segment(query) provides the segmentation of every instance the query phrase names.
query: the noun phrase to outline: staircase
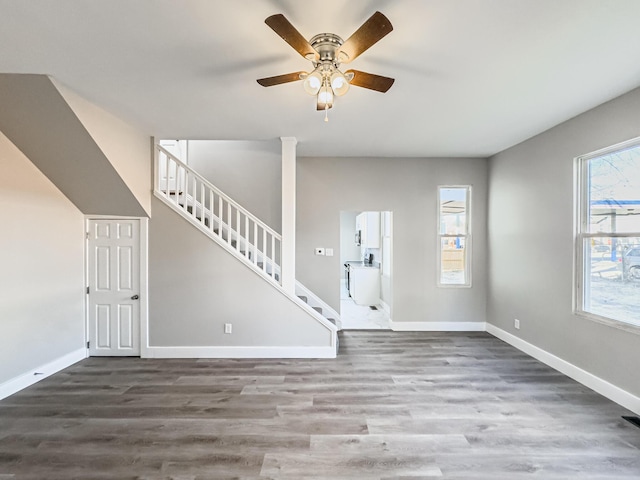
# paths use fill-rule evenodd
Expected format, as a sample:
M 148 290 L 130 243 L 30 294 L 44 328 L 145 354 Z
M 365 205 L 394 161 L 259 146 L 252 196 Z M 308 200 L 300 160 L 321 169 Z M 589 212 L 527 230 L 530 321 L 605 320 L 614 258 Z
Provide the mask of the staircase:
M 296 280 L 296 294 L 300 300 L 307 304 L 330 322 L 338 327 L 338 331 L 342 329 L 340 317 L 339 313 L 334 310 L 301 283 Z
M 155 196 L 263 278 L 281 293 L 285 295 L 332 331 L 337 351 L 337 332 L 340 324 L 338 313 L 296 280 L 295 292 L 289 292 L 282 287 L 281 275 L 282 239 L 280 235 L 200 175 L 162 146 L 156 144 L 154 192 Z

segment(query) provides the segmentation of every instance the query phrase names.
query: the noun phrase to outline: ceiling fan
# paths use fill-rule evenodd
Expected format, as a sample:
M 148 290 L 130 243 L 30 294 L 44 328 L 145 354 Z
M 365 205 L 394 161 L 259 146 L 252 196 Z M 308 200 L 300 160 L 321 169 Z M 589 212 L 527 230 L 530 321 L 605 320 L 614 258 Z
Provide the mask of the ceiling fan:
M 377 11 L 357 30 L 345 41 L 334 33 L 323 33 L 316 35 L 307 41 L 282 14 L 271 15 L 264 22 L 302 56 L 312 62 L 313 68 L 311 72 L 300 71 L 256 80 L 260 85 L 267 87 L 302 80 L 305 91 L 317 98 L 317 110 L 325 110 L 325 121 L 328 121 L 327 110 L 333 106 L 334 96 L 342 96 L 348 91 L 350 84 L 384 93 L 393 85 L 395 79 L 352 69 L 342 72 L 339 68 L 342 63 L 348 63 L 352 61 L 393 30 L 392 25 L 385 15 Z

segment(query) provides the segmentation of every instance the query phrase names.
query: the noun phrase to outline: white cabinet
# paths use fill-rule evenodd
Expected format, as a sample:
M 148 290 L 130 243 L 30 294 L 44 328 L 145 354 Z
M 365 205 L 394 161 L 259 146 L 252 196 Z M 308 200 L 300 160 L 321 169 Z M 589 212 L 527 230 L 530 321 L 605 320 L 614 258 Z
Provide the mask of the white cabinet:
M 380 212 L 363 212 L 356 216 L 356 231 L 360 231 L 361 237 L 361 246 L 364 248 L 381 248 L 380 238 L 381 234 L 380 229 Z
M 354 279 L 355 281 L 355 269 L 352 265 L 349 268 L 349 295 L 352 299 L 354 298 L 355 290 L 355 284 Z
M 353 266 L 350 267 L 350 278 L 349 293 L 356 304 L 365 306 L 376 305 L 380 302 L 380 269 L 375 267 Z

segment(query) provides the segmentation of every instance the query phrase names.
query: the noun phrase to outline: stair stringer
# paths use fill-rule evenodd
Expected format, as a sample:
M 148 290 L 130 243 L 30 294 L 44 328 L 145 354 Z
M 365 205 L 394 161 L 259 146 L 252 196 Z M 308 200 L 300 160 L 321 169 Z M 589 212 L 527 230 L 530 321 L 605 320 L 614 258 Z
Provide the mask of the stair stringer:
M 175 202 L 168 200 L 165 194 L 154 190 L 154 196 L 194 227 L 225 250 L 244 266 L 263 279 L 270 285 L 280 294 L 284 296 L 329 331 L 331 335 L 331 347 L 335 347 L 336 355 L 338 347 L 338 340 L 337 336 L 339 328 L 305 302 L 295 295 L 288 292 L 267 272 L 257 267 L 236 249 L 232 247 L 229 243 L 221 239 L 220 236 L 212 232 L 205 225 L 183 209 L 176 208 Z
M 340 314 L 300 282 L 297 279 L 295 283 L 296 289 L 296 296 L 306 298 L 306 304 L 313 308 L 320 308 L 322 311 L 322 315 L 326 318 L 331 318 L 335 320 L 335 324 L 340 331 L 342 328 Z

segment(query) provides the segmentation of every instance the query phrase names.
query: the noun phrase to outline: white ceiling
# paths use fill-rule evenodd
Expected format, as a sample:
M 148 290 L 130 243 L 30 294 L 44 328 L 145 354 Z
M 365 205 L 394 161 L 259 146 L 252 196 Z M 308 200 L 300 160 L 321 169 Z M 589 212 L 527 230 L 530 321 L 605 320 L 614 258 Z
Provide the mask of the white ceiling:
M 89 100 L 158 138 L 252 140 L 296 136 L 299 156 L 489 156 L 640 85 L 640 0 L 324 0 L 316 2 L 277 0 L 0 0 L 0 73 L 47 73 Z M 255 79 L 307 69 L 311 65 L 263 23 L 267 16 L 282 12 L 307 39 L 320 32 L 333 32 L 346 39 L 377 9 L 388 16 L 395 30 L 354 61 L 348 67 L 395 78 L 395 85 L 385 94 L 354 87 L 329 112 L 330 123 L 323 122 L 323 116 L 298 82 L 267 88 L 258 85 Z

